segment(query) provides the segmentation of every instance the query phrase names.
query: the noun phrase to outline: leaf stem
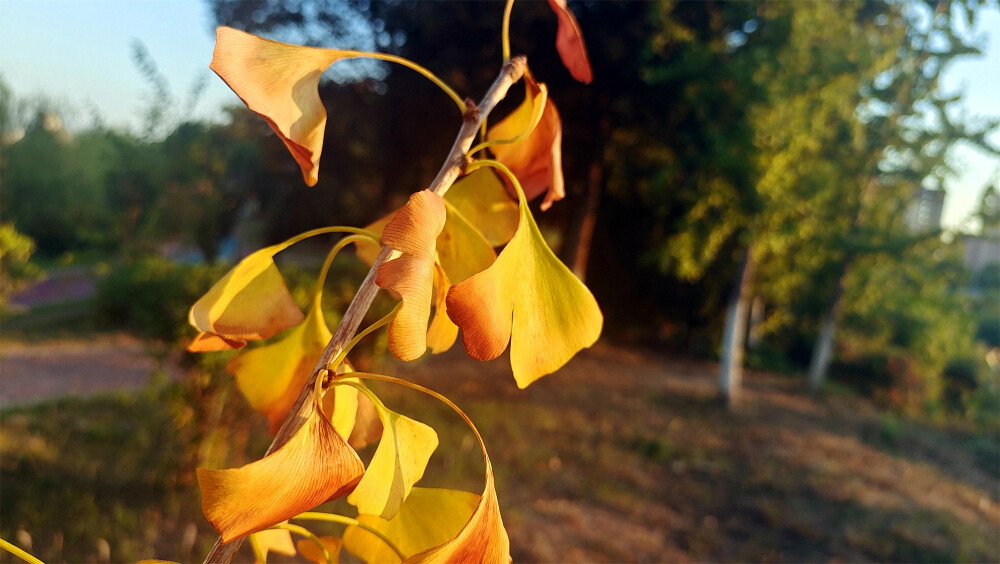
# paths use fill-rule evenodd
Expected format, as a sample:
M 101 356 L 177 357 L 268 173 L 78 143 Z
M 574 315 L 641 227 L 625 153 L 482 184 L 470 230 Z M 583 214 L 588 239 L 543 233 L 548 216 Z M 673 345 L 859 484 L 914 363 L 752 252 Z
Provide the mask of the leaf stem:
M 330 226 L 315 229 L 298 234 L 277 245 L 286 248 L 291 246 L 305 239 L 322 234 L 335 233 L 350 233 L 365 236 L 373 239 L 378 242 L 381 236 L 371 231 L 359 228 L 348 226 Z
M 334 246 L 328 254 L 325 260 L 317 279 L 314 301 L 314 307 L 319 308 L 327 275 L 334 259 L 339 253 L 344 248 L 349 244 L 364 241 L 372 241 L 376 244 L 380 244 L 379 239 L 370 237 L 366 234 L 362 235 L 350 235 L 343 238 Z
M 505 63 L 509 61 L 511 57 L 510 38 L 509 34 L 510 20 L 514 0 L 507 0 L 504 11 L 502 23 L 502 44 L 503 62 Z
M 364 380 L 374 380 L 392 383 L 406 387 L 433 397 L 446 405 L 454 411 L 466 422 L 473 432 L 481 446 L 487 465 L 489 467 L 489 461 L 486 450 L 485 444 L 477 428 L 471 420 L 458 406 L 445 396 L 433 390 L 420 385 L 399 378 L 378 374 L 362 372 L 354 372 L 346 374 L 336 375 L 330 374 L 332 383 L 349 378 L 358 378 Z M 366 390 L 349 381 L 346 381 L 342 384 L 350 385 L 362 391 Z
M 30 564 L 44 564 L 42 561 L 24 550 L 1 538 L 0 539 L 0 547 L 13 555 Z
M 464 99 L 460 96 L 445 82 L 429 70 L 422 66 L 406 58 L 385 53 L 360 51 L 354 50 L 344 50 L 343 52 L 349 57 L 370 58 L 392 62 L 411 69 L 422 75 L 436 85 L 450 97 L 458 106 L 461 112 L 466 112 L 468 108 Z
M 364 530 L 376 536 L 386 544 L 401 560 L 405 560 L 406 558 L 400 549 L 387 537 L 380 531 L 356 519 L 336 514 L 332 514 L 316 512 L 305 512 L 291 518 L 298 519 L 324 521 L 354 526 Z
M 334 372 L 343 361 L 356 344 L 366 336 L 376 330 L 390 322 L 401 308 L 403 302 L 399 302 L 388 314 L 365 329 L 353 338 L 327 366 L 328 371 Z

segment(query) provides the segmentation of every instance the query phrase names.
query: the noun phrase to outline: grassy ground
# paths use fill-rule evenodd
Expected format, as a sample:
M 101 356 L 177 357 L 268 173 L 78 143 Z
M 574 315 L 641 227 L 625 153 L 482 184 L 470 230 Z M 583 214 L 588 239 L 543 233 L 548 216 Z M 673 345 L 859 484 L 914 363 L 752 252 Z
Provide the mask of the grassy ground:
M 740 413 L 730 413 L 714 401 L 714 365 L 605 346 L 582 353 L 563 370 L 519 392 L 503 360 L 478 364 L 457 350 L 414 365 L 386 367 L 386 371 L 429 386 L 454 399 L 479 425 L 495 466 L 498 492 L 515 562 L 726 561 L 997 561 L 1000 557 L 1000 459 L 997 438 L 943 431 L 880 413 L 865 401 L 846 394 L 808 400 L 795 379 L 762 373 L 748 374 L 746 403 Z M 30 534 L 34 552 L 49 562 L 129 561 L 154 556 L 186 562 L 200 559 L 214 538 L 201 513 L 191 471 L 199 459 L 215 466 L 241 463 L 266 448 L 262 419 L 248 413 L 224 382 L 195 398 L 201 414 L 184 404 L 198 387 L 184 381 L 136 393 L 61 401 L 5 411 L 0 418 L 0 536 L 15 541 Z M 470 436 L 457 418 L 428 399 L 387 384 L 374 386 L 389 407 L 434 425 L 442 440 L 423 484 L 482 491 L 482 461 Z M 220 421 L 227 437 L 211 433 Z

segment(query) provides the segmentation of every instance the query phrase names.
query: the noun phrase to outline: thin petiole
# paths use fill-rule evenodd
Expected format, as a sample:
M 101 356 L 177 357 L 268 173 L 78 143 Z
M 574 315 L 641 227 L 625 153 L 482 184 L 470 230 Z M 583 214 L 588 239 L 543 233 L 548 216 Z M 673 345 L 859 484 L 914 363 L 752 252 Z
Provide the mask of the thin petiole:
M 362 529 L 376 536 L 386 544 L 401 560 L 405 560 L 406 558 L 400 549 L 380 531 L 355 519 L 340 515 L 315 512 L 305 512 L 291 518 L 298 519 L 324 521 L 354 526 Z
M 314 306 L 318 308 L 321 302 L 323 290 L 328 273 L 334 259 L 341 250 L 351 243 L 356 243 L 364 241 L 372 241 L 379 245 L 380 243 L 377 238 L 373 240 L 368 234 L 356 234 L 347 236 L 338 241 L 328 254 L 325 260 L 317 279 L 317 283 L 315 291 Z
M 350 57 L 367 57 L 394 63 L 399 64 L 417 72 L 435 84 L 449 96 L 457 105 L 463 114 L 467 111 L 468 107 L 462 97 L 457 94 L 449 85 L 429 70 L 418 64 L 405 58 L 385 53 L 348 50 L 344 50 L 345 56 Z
M 503 62 L 505 63 L 510 60 L 511 56 L 510 38 L 509 34 L 510 20 L 514 0 L 507 0 L 503 16 L 502 25 L 502 44 Z
M 355 345 L 362 339 L 369 334 L 390 322 L 402 306 L 402 302 L 400 302 L 385 316 L 362 331 L 351 340 L 338 355 L 327 364 L 327 369 L 333 372 L 343 361 Z
M 0 548 L 16 556 L 22 560 L 31 564 L 44 564 L 43 562 L 31 554 L 1 538 L 0 539 Z

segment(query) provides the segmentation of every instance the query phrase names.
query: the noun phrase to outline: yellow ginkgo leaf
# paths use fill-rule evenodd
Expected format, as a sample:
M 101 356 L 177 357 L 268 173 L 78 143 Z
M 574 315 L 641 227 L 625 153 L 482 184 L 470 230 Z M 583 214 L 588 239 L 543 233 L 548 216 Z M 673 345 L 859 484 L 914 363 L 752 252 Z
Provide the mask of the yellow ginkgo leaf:
M 328 328 L 318 303 L 314 303 L 307 315 L 305 321 L 279 340 L 265 346 L 252 349 L 230 360 L 226 370 L 235 375 L 238 387 L 252 408 L 262 413 L 268 418 L 270 433 L 275 435 L 298 397 L 332 335 Z
M 337 386 L 326 393 L 322 401 L 323 411 L 332 422 L 338 433 L 347 440 L 352 448 L 359 449 L 379 439 L 382 429 L 381 422 L 370 400 L 365 394 L 359 392 L 358 388 L 366 386 L 358 378 L 345 378 L 343 382 L 352 382 L 354 386 L 347 385 Z M 355 371 L 346 358 L 337 369 L 336 374 L 345 374 Z
M 450 280 L 456 284 L 489 267 L 496 258 L 496 252 L 478 228 L 474 225 L 459 211 L 446 200 L 447 214 L 447 221 L 443 230 L 437 241 L 438 260 Z
M 335 537 L 323 536 L 318 538 L 323 545 L 330 557 L 329 561 L 325 558 L 323 553 L 312 539 L 299 539 L 296 544 L 299 554 L 305 559 L 318 564 L 328 564 L 328 562 L 338 563 L 342 544 L 342 540 Z
M 380 532 L 400 550 L 404 557 L 409 557 L 444 543 L 456 537 L 468 521 L 478 504 L 480 496 L 469 492 L 446 489 L 414 487 L 396 515 L 390 521 L 374 515 L 358 515 L 358 521 Z M 362 528 L 351 526 L 344 531 L 344 548 L 370 564 L 381 563 L 395 564 L 401 561 L 398 555 L 380 538 Z
M 427 563 L 474 562 L 486 564 L 507 564 L 511 563 L 509 540 L 502 521 L 495 489 L 492 467 L 487 457 L 486 464 L 486 483 L 484 491 L 472 515 L 458 534 L 447 542 L 409 557 L 404 561 L 408 564 Z
M 296 46 L 269 40 L 228 27 L 218 27 L 217 42 L 210 68 L 218 74 L 250 109 L 265 119 L 283 141 L 300 167 L 307 186 L 316 185 L 327 114 L 318 93 L 319 80 L 326 68 L 338 60 L 353 56 L 341 50 Z
M 192 306 L 189 312 L 189 323 L 203 333 L 188 348 L 194 352 L 243 347 L 248 340 L 266 339 L 279 332 L 299 324 L 304 318 L 289 292 L 273 260 L 275 254 L 284 249 L 287 245 L 273 245 L 259 250 L 246 257 L 229 272 Z
M 490 360 L 500 355 L 510 341 L 512 371 L 518 386 L 524 388 L 537 379 L 558 369 L 580 350 L 595 343 L 601 332 L 603 316 L 592 294 L 549 249 L 531 214 L 526 202 L 523 198 L 520 203 L 520 220 L 517 232 L 490 268 L 451 288 L 447 300 L 448 315 L 463 331 L 463 341 L 470 356 L 482 360 Z
M 549 5 L 556 14 L 558 19 L 558 25 L 556 46 L 564 65 L 576 80 L 588 84 L 592 82 L 593 76 L 591 67 L 579 25 L 575 17 L 568 7 L 566 0 L 548 0 Z
M 545 197 L 540 207 L 543 211 L 548 209 L 554 201 L 561 200 L 565 195 L 561 156 L 561 146 L 562 130 L 560 117 L 552 100 L 548 96 L 545 84 L 537 83 L 527 71 L 524 76 L 526 98 L 516 110 L 488 130 L 487 140 L 500 140 L 519 139 L 525 132 L 530 131 L 527 136 L 517 142 L 491 145 L 490 149 L 498 161 L 509 167 L 519 180 L 529 201 L 545 192 Z M 513 185 L 508 185 L 509 192 L 514 195 Z
M 445 201 L 449 204 L 472 226 L 479 231 L 490 246 L 496 247 L 506 244 L 516 231 L 518 220 L 518 210 L 516 202 L 508 195 L 503 183 L 493 170 L 486 168 L 480 168 L 464 176 L 454 183 L 445 196 Z M 438 246 L 442 245 L 439 236 Z
M 213 470 L 198 467 L 197 476 L 202 495 L 202 508 L 207 519 L 219 532 L 225 542 L 259 531 L 297 515 L 331 499 L 344 495 L 357 485 L 364 471 L 364 467 L 356 452 L 344 440 L 325 417 L 315 407 L 305 423 L 287 443 L 274 452 L 257 461 L 235 469 Z
M 292 556 L 296 554 L 296 549 L 291 534 L 288 530 L 280 529 L 266 529 L 249 535 L 250 544 L 255 556 L 255 564 L 262 564 L 266 562 L 267 555 L 271 552 L 288 556 Z
M 382 437 L 363 477 L 352 493 L 348 496 L 347 501 L 358 508 L 359 513 L 375 515 L 390 519 L 395 515 L 415 484 L 423 475 L 427 462 L 438 444 L 437 434 L 431 427 L 389 410 L 374 397 L 370 397 L 382 422 L 383 428 Z
M 436 250 L 435 243 L 444 226 L 446 218 L 446 208 L 442 198 L 428 189 L 412 194 L 409 200 L 384 227 L 382 233 L 382 243 L 400 252 L 401 256 L 385 262 L 380 267 L 376 277 L 376 284 L 402 300 L 402 306 L 390 323 L 388 333 L 389 349 L 398 359 L 406 361 L 418 358 L 426 351 L 427 324 L 430 315 L 433 281 L 433 268 Z
M 433 304 L 435 309 L 433 317 L 427 331 L 427 345 L 431 350 L 433 354 L 439 354 L 449 350 L 457 339 L 458 328 L 447 315 L 446 298 L 451 285 L 444 270 L 439 263 L 434 263 L 434 291 Z

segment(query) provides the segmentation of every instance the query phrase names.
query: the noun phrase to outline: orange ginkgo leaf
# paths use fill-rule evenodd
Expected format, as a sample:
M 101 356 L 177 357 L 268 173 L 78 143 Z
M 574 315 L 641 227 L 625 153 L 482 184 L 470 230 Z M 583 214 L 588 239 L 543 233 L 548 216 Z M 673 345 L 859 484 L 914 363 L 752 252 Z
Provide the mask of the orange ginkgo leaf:
M 382 243 L 400 252 L 401 256 L 383 263 L 376 276 L 376 284 L 401 299 L 404 303 L 389 325 L 389 350 L 398 358 L 405 361 L 416 359 L 426 351 L 427 325 L 431 308 L 435 243 L 445 224 L 446 210 L 443 198 L 428 189 L 412 194 L 409 200 L 386 225 L 382 233 Z
M 265 119 L 283 141 L 300 167 L 307 186 L 316 185 L 327 115 L 318 93 L 319 80 L 326 68 L 335 62 L 354 55 L 341 50 L 290 45 L 266 39 L 228 27 L 219 27 L 211 69 L 219 75 L 250 109 Z
M 219 532 L 225 542 L 262 530 L 312 508 L 330 499 L 345 495 L 357 485 L 364 472 L 364 467 L 357 454 L 336 431 L 330 422 L 315 407 L 305 423 L 287 443 L 274 452 L 257 461 L 235 469 L 214 470 L 197 468 L 197 476 L 202 495 L 202 508 L 207 519 Z
M 284 330 L 299 324 L 303 319 L 303 315 L 288 290 L 282 277 L 273 260 L 274 255 L 288 246 L 283 244 L 263 248 L 246 257 L 229 272 L 192 306 L 189 312 L 189 323 L 202 333 L 187 347 L 192 353 L 244 347 L 248 340 L 266 339 Z
M 317 564 L 328 564 L 329 562 L 338 563 L 342 544 L 342 540 L 339 538 L 327 536 L 318 537 L 331 559 L 327 560 L 323 553 L 312 539 L 299 539 L 296 544 L 299 553 L 304 559 Z
M 549 5 L 556 14 L 558 19 L 558 25 L 556 47 L 565 66 L 576 80 L 588 84 L 592 82 L 593 76 L 591 67 L 579 25 L 575 17 L 569 8 L 566 0 L 548 0 Z
M 448 316 L 462 329 L 464 344 L 470 356 L 482 360 L 490 360 L 500 355 L 510 342 L 512 371 L 518 386 L 523 388 L 537 379 L 558 369 L 580 350 L 592 345 L 600 335 L 603 322 L 603 316 L 592 294 L 553 253 L 546 243 L 531 214 L 524 196 L 519 202 L 520 222 L 516 233 L 491 267 L 462 283 L 452 286 L 447 299 Z
M 509 115 L 489 129 L 486 140 L 518 140 L 518 142 L 494 144 L 490 148 L 497 160 L 507 166 L 517 176 L 529 201 L 544 192 L 545 196 L 541 205 L 543 211 L 551 207 L 552 203 L 564 198 L 565 192 L 561 156 L 562 125 L 558 112 L 548 94 L 545 85 L 534 80 L 527 70 L 524 76 L 526 99 Z M 508 191 L 515 196 L 513 186 L 508 184 Z

